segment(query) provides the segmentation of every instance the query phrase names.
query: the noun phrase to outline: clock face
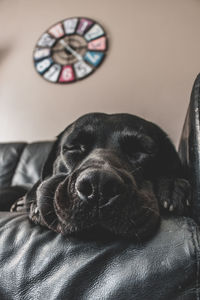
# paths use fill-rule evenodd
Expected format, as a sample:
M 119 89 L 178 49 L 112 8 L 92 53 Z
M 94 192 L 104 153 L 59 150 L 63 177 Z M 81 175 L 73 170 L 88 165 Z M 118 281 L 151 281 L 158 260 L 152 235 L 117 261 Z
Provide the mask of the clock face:
M 91 19 L 79 17 L 74 17 L 63 20 L 52 26 L 44 33 L 42 35 L 39 39 L 34 50 L 33 57 L 36 70 L 42 77 L 50 82 L 63 84 L 75 82 L 78 80 L 85 78 L 94 72 L 100 65 L 104 59 L 106 54 L 108 43 L 105 31 L 100 24 Z

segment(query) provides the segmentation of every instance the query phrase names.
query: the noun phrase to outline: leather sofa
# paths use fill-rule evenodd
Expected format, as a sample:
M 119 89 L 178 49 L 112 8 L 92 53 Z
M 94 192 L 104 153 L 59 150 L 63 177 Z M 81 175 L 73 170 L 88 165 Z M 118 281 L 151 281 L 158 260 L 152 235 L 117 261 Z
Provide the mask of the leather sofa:
M 200 88 L 200 75 L 198 75 L 193 87 L 191 99 L 180 143 L 179 152 L 192 185 L 193 195 L 193 214 L 191 218 L 181 217 L 166 218 L 162 220 L 160 228 L 154 237 L 144 244 L 135 244 L 130 241 L 119 239 L 104 239 L 80 237 L 64 237 L 40 226 L 33 225 L 28 219 L 26 213 L 12 213 L 5 211 L 15 199 L 9 202 L 11 191 L 18 189 L 23 193 L 37 181 L 44 161 L 53 145 L 53 141 L 33 143 L 0 143 L 0 265 L 0 300 L 91 300 L 155 300 L 159 299 L 188 300 L 200 299 L 200 234 L 198 225 L 200 221 L 200 194 L 199 190 L 200 184 L 200 152 L 199 148 L 200 132 L 199 126 Z M 9 203 L 5 209 L 5 198 Z M 15 197 L 20 196 L 16 192 Z

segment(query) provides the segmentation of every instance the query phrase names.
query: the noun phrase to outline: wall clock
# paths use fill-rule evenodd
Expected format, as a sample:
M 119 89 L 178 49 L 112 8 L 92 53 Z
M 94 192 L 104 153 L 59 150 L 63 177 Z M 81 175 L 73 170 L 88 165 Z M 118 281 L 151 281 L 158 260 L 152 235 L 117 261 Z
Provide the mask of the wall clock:
M 47 31 L 42 34 L 37 43 L 34 50 L 33 56 L 35 68 L 36 70 L 42 77 L 50 82 L 63 84 L 75 82 L 85 78 L 93 73 L 100 65 L 104 60 L 108 46 L 108 42 L 106 34 L 102 26 L 96 22 L 94 20 L 82 17 L 72 17 L 59 22 L 50 27 Z

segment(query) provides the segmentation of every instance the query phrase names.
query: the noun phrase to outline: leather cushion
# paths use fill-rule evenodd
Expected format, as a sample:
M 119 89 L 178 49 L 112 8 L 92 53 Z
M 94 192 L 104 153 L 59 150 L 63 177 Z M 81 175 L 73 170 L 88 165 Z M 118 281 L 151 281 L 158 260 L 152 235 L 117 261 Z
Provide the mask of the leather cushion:
M 33 225 L 28 219 L 26 214 L 0 212 L 0 219 L 0 296 L 0 300 L 24 300 L 37 299 L 60 300 L 64 299 L 75 300 L 79 299 L 96 300 L 107 299 L 111 300 L 174 299 L 199 299 L 200 293 L 198 289 L 199 266 L 196 259 L 200 257 L 199 242 L 199 232 L 197 227 L 191 219 L 182 217 L 182 218 L 163 220 L 160 229 L 153 239 L 143 245 L 136 245 L 129 241 L 122 240 L 98 241 L 92 241 L 70 237 L 65 237 L 42 227 Z
M 10 186 L 11 184 L 12 178 L 14 174 L 17 165 L 23 150 L 26 145 L 26 143 L 0 143 L 0 187 Z
M 53 144 L 54 143 L 50 141 L 48 142 L 37 142 L 29 144 L 27 146 L 24 150 L 12 181 L 12 185 L 25 185 L 28 187 L 32 186 L 40 177 L 42 168 L 44 163 L 45 162 Z

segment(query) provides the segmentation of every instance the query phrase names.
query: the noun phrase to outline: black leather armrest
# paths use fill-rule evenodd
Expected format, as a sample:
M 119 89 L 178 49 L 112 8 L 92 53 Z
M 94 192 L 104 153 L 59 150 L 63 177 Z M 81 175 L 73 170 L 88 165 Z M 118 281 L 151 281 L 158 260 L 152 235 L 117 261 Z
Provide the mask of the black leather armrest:
M 143 245 L 136 245 L 128 241 L 119 240 L 103 242 L 97 241 L 90 241 L 73 238 L 67 238 L 39 226 L 32 225 L 25 214 L 1 212 L 0 217 L 0 300 L 28 300 L 32 299 L 65 300 L 100 300 L 104 299 L 115 300 L 138 300 L 175 299 L 189 300 L 199 299 L 200 295 L 199 284 L 199 260 L 200 256 L 199 231 L 194 222 L 188 218 L 182 218 L 163 220 L 159 231 L 153 239 Z
M 192 187 L 192 209 L 193 217 L 198 224 L 200 224 L 200 73 L 196 79 L 193 86 L 190 102 L 183 129 L 179 147 L 179 153 L 182 161 L 185 167 L 185 171 L 191 183 Z

